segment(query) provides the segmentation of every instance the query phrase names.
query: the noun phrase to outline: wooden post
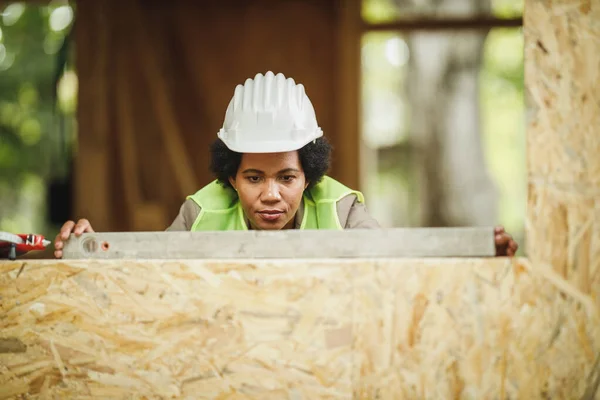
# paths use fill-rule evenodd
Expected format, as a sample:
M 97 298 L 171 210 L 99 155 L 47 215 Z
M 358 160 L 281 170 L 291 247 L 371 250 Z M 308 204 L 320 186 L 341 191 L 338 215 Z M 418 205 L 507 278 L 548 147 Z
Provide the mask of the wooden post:
M 149 90 L 162 137 L 162 141 L 168 158 L 170 167 L 173 172 L 174 181 L 177 185 L 181 198 L 194 193 L 198 188 L 197 181 L 191 159 L 184 142 L 182 133 L 173 102 L 170 98 L 168 81 L 163 78 L 164 71 L 161 67 L 163 60 L 156 56 L 150 40 L 150 30 L 148 26 L 148 21 L 140 11 L 141 9 L 135 7 L 133 2 L 123 2 L 123 6 L 132 20 L 133 31 L 132 29 L 133 41 L 143 67 L 141 73 L 145 74 L 147 86 Z
M 108 7 L 106 2 L 86 2 L 78 4 L 76 30 L 76 53 L 79 77 L 78 136 L 78 148 L 75 159 L 75 203 L 74 218 L 89 218 L 98 231 L 112 228 L 111 217 L 109 210 L 111 189 L 114 185 L 110 181 L 110 150 L 108 109 L 109 95 L 109 68 L 108 64 L 109 50 Z
M 334 166 L 337 172 L 337 176 L 344 184 L 354 188 L 360 189 L 360 156 L 359 152 L 360 144 L 360 76 L 361 60 L 360 55 L 361 31 L 361 2 L 340 0 L 338 4 L 339 15 L 337 45 L 338 52 L 337 77 L 337 89 L 334 97 L 336 110 L 336 128 L 337 134 L 334 140 Z

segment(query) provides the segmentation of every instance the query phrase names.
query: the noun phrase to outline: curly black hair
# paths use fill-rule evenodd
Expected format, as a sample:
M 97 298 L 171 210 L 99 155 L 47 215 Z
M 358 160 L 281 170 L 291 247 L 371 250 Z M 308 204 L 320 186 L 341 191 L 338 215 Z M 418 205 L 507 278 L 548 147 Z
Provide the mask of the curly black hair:
M 325 137 L 321 137 L 311 142 L 298 150 L 300 160 L 305 176 L 307 182 L 309 182 L 308 189 L 320 182 L 329 169 L 332 147 Z M 241 162 L 242 154 L 231 150 L 226 146 L 222 140 L 217 139 L 210 145 L 210 170 L 215 176 L 218 182 L 225 187 L 231 187 L 229 180 L 230 177 L 235 177 Z

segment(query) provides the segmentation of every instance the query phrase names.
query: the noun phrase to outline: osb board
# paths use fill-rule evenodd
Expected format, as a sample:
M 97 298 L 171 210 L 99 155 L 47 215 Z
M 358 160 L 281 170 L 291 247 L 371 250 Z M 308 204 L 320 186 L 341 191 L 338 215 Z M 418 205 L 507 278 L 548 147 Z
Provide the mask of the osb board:
M 529 0 L 525 4 L 525 81 L 529 106 L 531 110 L 528 125 L 528 159 L 529 181 L 528 216 L 528 257 L 536 263 L 549 265 L 584 292 L 591 293 L 592 288 L 600 286 L 600 52 L 600 0 L 565 1 Z
M 484 398 L 580 398 L 586 392 L 591 400 L 598 386 L 600 343 L 599 311 L 591 299 L 547 269 L 533 267 L 525 260 L 492 259 L 360 260 L 227 261 L 37 261 L 0 263 L 0 398 L 97 398 L 301 399 Z

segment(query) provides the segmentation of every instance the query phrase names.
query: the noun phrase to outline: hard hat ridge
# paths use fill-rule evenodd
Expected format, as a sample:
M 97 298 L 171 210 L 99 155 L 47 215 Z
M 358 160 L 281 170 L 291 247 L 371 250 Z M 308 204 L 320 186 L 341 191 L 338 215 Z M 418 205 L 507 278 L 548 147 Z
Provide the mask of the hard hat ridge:
M 295 82 L 293 78 L 286 78 L 282 73 L 274 74 L 269 70 L 265 75 L 259 73 L 252 79 L 247 79 L 243 85 L 237 85 L 227 110 L 223 127 L 217 135 L 231 150 L 238 152 L 282 152 L 296 150 L 323 135 L 317 123 L 313 106 L 305 92 L 304 86 Z

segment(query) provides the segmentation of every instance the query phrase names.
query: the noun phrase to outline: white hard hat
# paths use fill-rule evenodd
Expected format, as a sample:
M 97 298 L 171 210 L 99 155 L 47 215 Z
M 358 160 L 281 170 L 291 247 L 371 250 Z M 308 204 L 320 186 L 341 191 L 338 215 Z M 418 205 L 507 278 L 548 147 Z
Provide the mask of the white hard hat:
M 286 78 L 281 72 L 275 76 L 270 70 L 264 76 L 259 73 L 253 79 L 247 79 L 244 85 L 238 85 L 235 90 L 234 95 L 228 106 L 223 126 L 218 135 L 228 148 L 238 153 L 261 153 L 284 152 L 297 150 L 323 135 L 322 131 L 317 122 L 314 109 L 306 93 L 302 84 L 296 84 L 292 78 Z

